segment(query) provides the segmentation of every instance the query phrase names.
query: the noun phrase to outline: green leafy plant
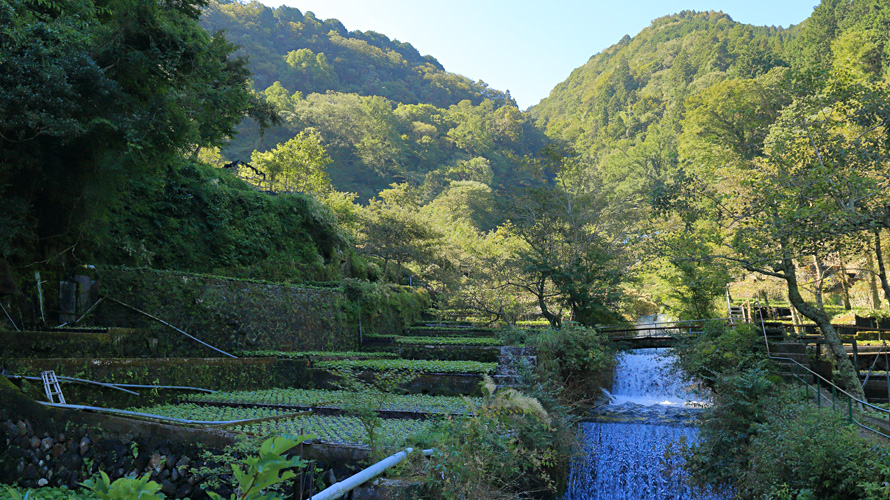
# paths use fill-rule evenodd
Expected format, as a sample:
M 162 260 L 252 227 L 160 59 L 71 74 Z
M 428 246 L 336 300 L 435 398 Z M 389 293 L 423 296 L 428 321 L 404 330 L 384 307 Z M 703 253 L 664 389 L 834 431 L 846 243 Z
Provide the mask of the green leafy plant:
M 393 358 L 397 357 L 397 353 L 385 352 L 369 352 L 347 351 L 283 351 L 262 350 L 258 351 L 240 351 L 236 353 L 240 356 L 251 357 L 273 357 L 297 359 L 303 359 L 319 357 L 322 358 L 346 358 L 357 359 L 388 358 Z
M 569 323 L 558 329 L 548 328 L 528 338 L 527 344 L 536 348 L 538 363 L 536 368 L 537 378 L 545 383 L 557 380 L 559 387 L 552 390 L 561 392 L 561 398 L 567 401 L 582 402 L 588 400 L 591 394 L 599 393 L 598 384 L 601 376 L 610 370 L 613 364 L 613 349 L 609 347 L 607 336 L 593 328 L 589 328 L 573 323 Z
M 301 435 L 294 438 L 278 437 L 267 439 L 261 446 L 258 456 L 246 458 L 243 462 L 245 469 L 235 464 L 232 465 L 233 473 L 238 483 L 237 490 L 231 495 L 230 500 L 274 500 L 282 498 L 275 493 L 269 493 L 264 491 L 295 476 L 295 472 L 288 469 L 305 467 L 307 463 L 299 457 L 285 458 L 283 455 L 311 436 Z M 213 500 L 223 500 L 222 496 L 212 492 L 207 492 Z
M 7 485 L 2 485 L 4 489 L 0 489 L 0 500 L 97 500 L 97 497 L 89 490 L 72 491 L 64 487 L 57 488 L 53 487 L 41 487 L 37 489 L 29 489 L 17 488 Z
M 363 381 L 352 371 L 340 372 L 341 379 L 339 383 L 344 392 L 344 408 L 348 414 L 358 419 L 361 423 L 367 436 L 367 443 L 375 456 L 378 452 L 378 432 L 384 421 L 378 414 L 388 402 L 403 385 L 416 378 L 416 374 L 409 372 L 392 372 L 378 378 L 376 385 Z
M 471 373 L 486 374 L 493 373 L 497 368 L 497 363 L 487 363 L 471 361 L 444 361 L 422 360 L 385 359 L 383 360 L 352 360 L 324 361 L 316 363 L 316 367 L 321 369 L 344 370 L 395 371 L 409 371 L 427 373 Z
M 426 490 L 423 498 L 462 499 L 511 499 L 557 493 L 558 484 L 553 470 L 558 453 L 550 416 L 537 400 L 513 390 L 506 390 L 489 397 L 487 404 L 471 417 L 443 420 L 422 437 L 421 446 L 436 448 L 436 453 L 420 468 L 426 475 Z M 494 385 L 488 380 L 489 389 L 494 390 Z
M 140 478 L 120 478 L 111 483 L 109 476 L 104 471 L 100 471 L 100 476 L 85 481 L 83 485 L 91 491 L 101 500 L 161 500 L 166 497 L 160 492 L 162 485 L 150 480 L 151 474 L 146 474 Z
M 367 436 L 361 421 L 353 416 L 326 416 L 311 414 L 293 417 L 287 417 L 292 411 L 264 408 L 244 407 L 238 408 L 192 404 L 164 405 L 141 409 L 140 411 L 153 414 L 198 420 L 231 420 L 254 419 L 283 416 L 286 418 L 276 418 L 260 422 L 231 425 L 226 428 L 236 432 L 243 432 L 261 436 L 313 434 L 321 441 L 356 445 L 367 444 Z M 403 443 L 407 437 L 423 430 L 431 424 L 432 420 L 394 419 L 383 419 L 375 434 L 382 440 Z M 451 405 L 457 404 L 452 401 Z
M 485 337 L 464 337 L 450 336 L 428 337 L 399 336 L 394 339 L 397 344 L 414 345 L 454 345 L 459 346 L 463 345 L 480 346 L 497 346 L 502 344 L 499 338 Z

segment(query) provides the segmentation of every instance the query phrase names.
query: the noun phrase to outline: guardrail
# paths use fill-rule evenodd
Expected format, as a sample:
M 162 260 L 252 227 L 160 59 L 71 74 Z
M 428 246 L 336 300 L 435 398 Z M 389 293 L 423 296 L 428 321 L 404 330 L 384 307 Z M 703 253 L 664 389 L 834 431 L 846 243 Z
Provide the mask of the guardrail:
M 812 388 L 814 403 L 821 408 L 823 398 L 822 391 L 823 385 L 820 381 L 824 382 L 824 387 L 831 390 L 831 408 L 835 409 L 838 403 L 838 398 L 846 399 L 846 416 L 849 424 L 874 433 L 890 440 L 890 434 L 881 431 L 865 424 L 860 419 L 870 418 L 874 421 L 880 421 L 882 416 L 888 423 L 890 429 L 890 410 L 884 409 L 857 398 L 827 379 L 812 370 L 808 367 L 791 358 L 773 355 L 770 350 L 763 318 L 761 313 L 760 320 L 768 358 L 790 362 L 794 368 L 791 373 L 803 389 L 805 401 L 811 401 L 810 392 Z M 812 376 L 815 383 L 815 388 L 802 375 L 807 373 Z M 866 408 L 876 412 L 878 416 L 869 416 L 864 413 Z M 854 406 L 858 408 L 859 420 L 854 411 Z M 827 397 L 825 397 L 827 406 Z
M 607 334 L 613 340 L 659 338 L 671 338 L 680 335 L 688 335 L 696 333 L 700 333 L 705 323 L 712 320 L 689 320 L 685 321 L 665 322 L 658 322 L 637 324 L 630 326 L 611 326 L 601 327 L 600 331 Z M 728 321 L 726 318 L 717 318 L 716 320 L 721 320 Z

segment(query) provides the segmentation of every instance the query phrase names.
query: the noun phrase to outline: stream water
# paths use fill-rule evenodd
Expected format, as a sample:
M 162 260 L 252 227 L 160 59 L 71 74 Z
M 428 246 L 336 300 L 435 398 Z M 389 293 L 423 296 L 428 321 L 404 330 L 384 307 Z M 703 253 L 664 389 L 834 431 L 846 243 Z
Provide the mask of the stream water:
M 702 494 L 694 491 L 686 484 L 681 458 L 668 452 L 681 438 L 693 443 L 697 438 L 697 430 L 694 424 L 696 415 L 704 403 L 703 398 L 684 387 L 681 378 L 672 370 L 669 350 L 640 349 L 619 354 L 610 402 L 597 410 L 592 421 L 581 424 L 585 455 L 572 466 L 565 500 L 683 500 L 697 498 L 718 500 L 729 497 Z

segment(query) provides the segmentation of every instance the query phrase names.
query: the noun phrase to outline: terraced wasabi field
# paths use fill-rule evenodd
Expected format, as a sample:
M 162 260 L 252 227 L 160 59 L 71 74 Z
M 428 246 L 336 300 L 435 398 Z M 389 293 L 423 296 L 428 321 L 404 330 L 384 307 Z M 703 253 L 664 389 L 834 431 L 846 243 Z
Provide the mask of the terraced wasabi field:
M 490 337 L 444 337 L 400 336 L 395 338 L 395 344 L 420 345 L 430 345 L 443 346 L 447 345 L 454 346 L 499 346 L 503 344 L 499 339 Z
M 274 351 L 264 350 L 262 351 L 242 351 L 238 353 L 240 356 L 249 357 L 269 357 L 295 359 L 301 359 L 324 358 L 329 359 L 333 358 L 348 359 L 364 359 L 393 358 L 397 357 L 397 353 L 383 352 L 334 351 Z
M 264 437 L 280 435 L 314 434 L 318 440 L 329 443 L 349 445 L 367 445 L 367 435 L 359 419 L 346 416 L 321 416 L 312 414 L 277 420 L 227 426 L 228 430 Z M 253 407 L 230 407 L 184 403 L 130 409 L 134 411 L 176 418 L 195 420 L 209 420 L 218 421 L 256 419 L 289 415 L 291 411 L 277 409 Z M 377 434 L 385 441 L 398 445 L 408 438 L 429 428 L 434 422 L 408 419 L 383 419 Z
M 206 404 L 221 403 L 226 404 L 291 406 L 299 408 L 307 407 L 314 408 L 322 407 L 335 408 L 344 408 L 350 401 L 354 401 L 355 393 L 344 391 L 336 391 L 297 389 L 272 389 L 257 391 L 242 391 L 223 393 L 193 395 L 188 398 L 190 402 Z M 482 404 L 482 398 L 417 395 L 405 395 L 392 394 L 384 396 L 385 401 L 379 409 L 389 411 L 412 412 L 438 414 L 464 414 L 472 412 Z M 378 397 L 372 393 L 367 396 L 373 398 Z
M 421 373 L 445 373 L 468 374 L 493 374 L 497 368 L 497 363 L 488 363 L 472 361 L 447 361 L 425 360 L 387 359 L 351 360 L 323 361 L 314 364 L 316 368 L 331 370 L 388 371 L 411 371 Z

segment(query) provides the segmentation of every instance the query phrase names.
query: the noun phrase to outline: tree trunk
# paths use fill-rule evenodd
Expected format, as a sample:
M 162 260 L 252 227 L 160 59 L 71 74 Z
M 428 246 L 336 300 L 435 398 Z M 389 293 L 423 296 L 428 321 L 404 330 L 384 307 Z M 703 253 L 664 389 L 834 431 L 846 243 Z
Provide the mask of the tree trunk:
M 870 251 L 866 251 L 868 273 L 869 275 L 869 287 L 871 299 L 872 309 L 880 309 L 881 303 L 877 287 L 874 260 Z
M 822 311 L 806 303 L 800 293 L 796 276 L 796 269 L 792 260 L 787 256 L 782 258 L 781 265 L 781 270 L 788 285 L 788 294 L 791 305 L 802 314 L 816 323 L 822 331 L 827 345 L 835 360 L 841 383 L 849 393 L 865 402 L 865 396 L 859 381 L 858 374 L 844 349 L 843 345 L 835 328 L 831 325 L 829 317 Z
M 846 268 L 839 255 L 840 278 L 842 286 L 843 294 L 844 306 L 845 310 L 850 310 L 852 309 L 849 292 L 848 276 Z
M 794 333 L 798 335 L 802 334 L 802 321 L 800 318 L 800 314 L 797 310 L 793 305 L 790 309 L 791 314 L 792 318 L 793 329 Z M 789 303 L 790 301 L 790 293 L 789 295 Z
M 880 229 L 874 229 L 875 241 L 875 252 L 879 279 L 886 299 L 890 302 L 890 284 L 888 280 L 883 258 L 881 246 L 881 238 Z
M 561 327 L 560 320 L 557 316 L 550 312 L 546 304 L 546 277 L 543 277 L 536 282 L 537 287 L 537 291 L 536 295 L 542 314 L 548 321 L 552 327 L 558 329 Z
M 814 294 L 817 307 L 824 312 L 823 293 L 822 295 L 824 280 L 824 274 L 821 261 L 818 256 L 814 253 L 813 258 L 816 278 L 814 281 Z

